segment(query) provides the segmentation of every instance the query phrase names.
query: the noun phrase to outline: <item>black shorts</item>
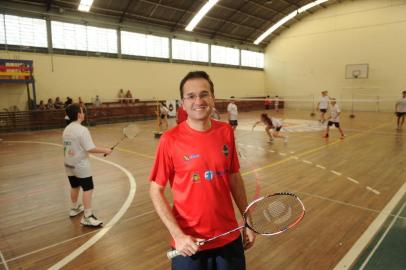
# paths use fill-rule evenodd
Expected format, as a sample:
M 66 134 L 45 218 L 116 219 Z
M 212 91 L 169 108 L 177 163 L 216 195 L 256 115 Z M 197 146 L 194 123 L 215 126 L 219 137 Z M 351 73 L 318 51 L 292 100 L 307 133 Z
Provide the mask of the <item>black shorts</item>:
M 238 120 L 229 120 L 229 124 L 232 126 L 238 126 Z
M 282 126 L 278 126 L 280 127 L 276 127 L 275 130 L 275 131 L 279 132 L 281 130 Z
M 84 178 L 79 178 L 75 176 L 68 176 L 71 187 L 74 188 L 82 187 L 83 191 L 86 191 L 93 190 L 94 186 L 92 176 Z
M 334 126 L 338 128 L 340 127 L 340 126 L 339 122 L 336 122 L 328 121 L 328 126 L 336 125 Z
M 396 116 L 399 117 L 405 116 L 406 114 L 406 112 L 396 112 Z
M 327 109 L 320 109 L 320 112 L 325 113 L 327 112 Z
M 166 114 L 161 114 L 160 117 L 161 119 L 165 119 L 166 118 Z

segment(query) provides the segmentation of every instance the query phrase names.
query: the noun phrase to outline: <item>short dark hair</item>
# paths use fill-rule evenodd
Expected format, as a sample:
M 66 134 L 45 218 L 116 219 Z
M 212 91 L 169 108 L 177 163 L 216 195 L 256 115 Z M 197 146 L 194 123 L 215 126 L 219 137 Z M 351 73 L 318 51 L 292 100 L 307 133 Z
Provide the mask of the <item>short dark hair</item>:
M 209 76 L 205 71 L 191 71 L 183 78 L 180 84 L 180 96 L 182 100 L 183 98 L 183 89 L 184 85 L 188 80 L 201 78 L 206 80 L 209 82 L 211 94 L 214 95 L 214 85 Z
M 81 112 L 81 108 L 79 104 L 75 103 L 71 104 L 64 110 L 69 118 L 70 122 L 75 121 L 79 118 L 77 118 L 78 114 L 79 113 Z
M 406 94 L 406 90 L 401 93 Z

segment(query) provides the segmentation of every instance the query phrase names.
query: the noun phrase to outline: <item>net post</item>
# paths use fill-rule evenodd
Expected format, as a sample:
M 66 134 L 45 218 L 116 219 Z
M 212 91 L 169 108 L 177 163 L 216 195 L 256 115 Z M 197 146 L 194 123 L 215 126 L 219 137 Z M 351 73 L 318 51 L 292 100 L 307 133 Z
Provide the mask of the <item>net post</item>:
M 315 97 L 313 93 L 312 98 L 312 112 L 310 114 L 311 117 L 314 117 L 315 115 Z
M 351 111 L 350 118 L 355 118 L 354 109 L 354 93 L 352 93 L 351 98 Z

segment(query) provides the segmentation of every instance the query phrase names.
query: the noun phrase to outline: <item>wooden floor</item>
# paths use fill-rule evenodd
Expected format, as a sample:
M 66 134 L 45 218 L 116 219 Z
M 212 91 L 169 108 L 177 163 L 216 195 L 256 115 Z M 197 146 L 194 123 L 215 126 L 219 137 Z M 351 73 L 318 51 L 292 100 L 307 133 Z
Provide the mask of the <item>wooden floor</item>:
M 3 140 L 0 144 L 0 252 L 0 269 L 46 269 L 52 266 L 65 265 L 62 269 L 169 269 L 170 265 L 165 255 L 168 248 L 169 235 L 155 212 L 148 195 L 148 177 L 157 143 L 153 136 L 156 121 L 137 122 L 143 131 L 140 136 L 131 141 L 124 141 L 109 158 L 91 159 L 95 182 L 94 207 L 98 217 L 105 222 L 104 229 L 91 229 L 80 226 L 80 217 L 68 218 L 69 186 L 64 170 L 61 142 L 61 130 L 54 130 L 0 135 Z M 342 117 L 342 125 L 346 134 L 345 140 L 339 140 L 338 130 L 332 130 L 329 140 L 321 139 L 322 131 L 304 132 L 290 132 L 288 144 L 278 140 L 273 144 L 267 143 L 265 132 L 259 127 L 253 133 L 247 128 L 258 118 L 259 112 L 241 113 L 239 121 L 241 127 L 236 133 L 240 156 L 241 170 L 246 184 L 249 201 L 259 195 L 283 191 L 292 191 L 302 198 L 307 210 L 304 220 L 297 228 L 284 234 L 270 238 L 259 236 L 254 247 L 246 253 L 248 270 L 286 269 L 333 269 L 405 182 L 406 176 L 406 126 L 402 133 L 395 130 L 395 119 L 392 114 L 378 113 L 360 113 L 352 120 L 345 113 Z M 121 138 L 121 130 L 126 123 L 89 127 L 95 143 L 100 146 L 110 146 Z M 279 114 L 286 119 L 303 119 L 312 120 L 308 112 L 292 111 Z

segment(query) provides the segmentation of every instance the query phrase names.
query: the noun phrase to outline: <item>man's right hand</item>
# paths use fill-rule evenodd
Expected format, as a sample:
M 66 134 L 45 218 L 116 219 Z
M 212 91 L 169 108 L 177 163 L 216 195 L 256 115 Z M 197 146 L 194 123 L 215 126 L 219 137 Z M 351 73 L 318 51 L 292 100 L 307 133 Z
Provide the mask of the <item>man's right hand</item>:
M 175 247 L 178 252 L 183 256 L 191 256 L 195 254 L 198 251 L 199 247 L 198 243 L 199 241 L 203 241 L 203 239 L 197 239 L 187 235 L 182 235 L 182 236 L 175 238 L 174 237 L 175 243 Z

